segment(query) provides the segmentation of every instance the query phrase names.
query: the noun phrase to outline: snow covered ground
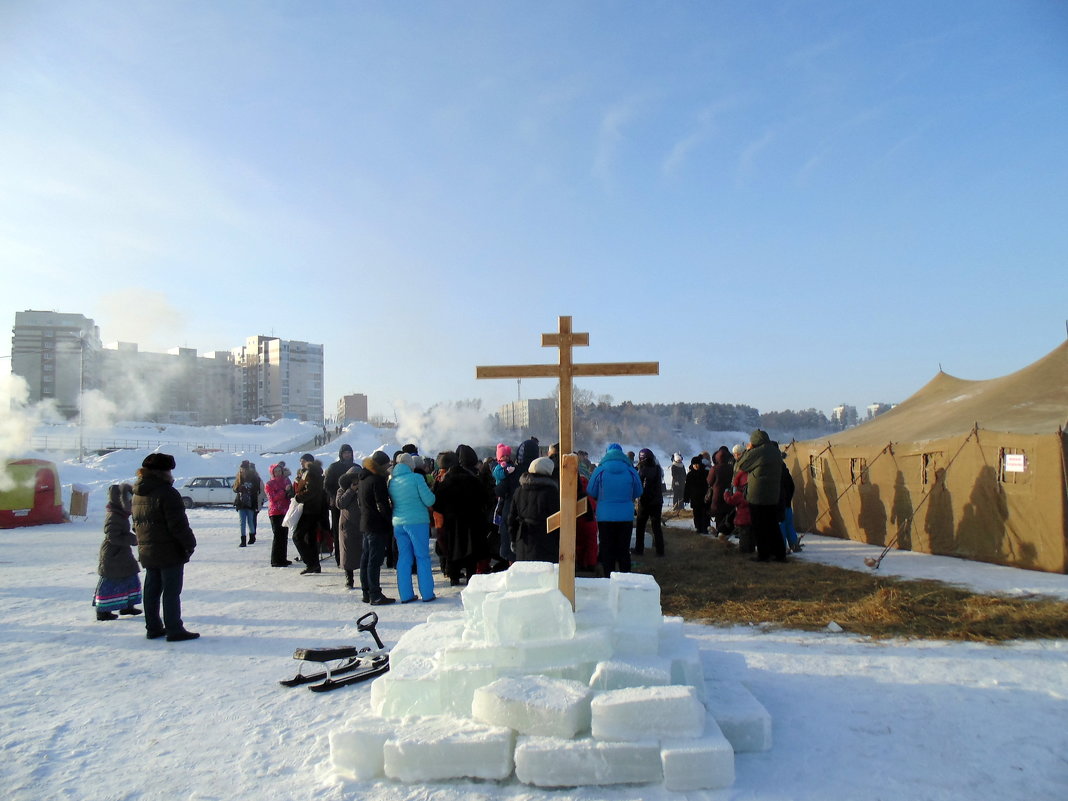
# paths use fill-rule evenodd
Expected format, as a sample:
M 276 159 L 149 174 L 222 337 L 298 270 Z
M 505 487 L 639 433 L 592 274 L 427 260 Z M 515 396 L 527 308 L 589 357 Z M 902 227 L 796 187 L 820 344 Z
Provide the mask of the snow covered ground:
M 179 643 L 144 639 L 143 617 L 97 622 L 91 604 L 103 515 L 103 486 L 132 476 L 145 452 L 129 452 L 60 467 L 62 480 L 93 486 L 88 521 L 0 532 L 0 749 L 0 785 L 9 799 L 193 799 L 345 799 L 462 801 L 493 798 L 610 801 L 679 797 L 657 785 L 542 791 L 516 783 L 459 782 L 426 786 L 342 782 L 329 771 L 327 735 L 351 716 L 368 714 L 370 686 L 356 685 L 322 695 L 276 683 L 295 672 L 294 647 L 361 643 L 355 618 L 367 610 L 329 561 L 315 577 L 269 567 L 268 538 L 239 550 L 236 512 L 229 508 L 195 509 L 188 514 L 200 544 L 186 572 L 184 621 L 203 638 Z M 772 714 L 775 745 L 768 753 L 738 755 L 736 784 L 726 791 L 685 794 L 694 799 L 902 799 L 1043 799 L 1063 801 L 1068 787 L 1068 641 L 1037 641 L 998 646 L 935 642 L 874 641 L 846 634 L 765 631 L 758 627 L 712 628 L 688 624 L 685 631 L 700 642 L 709 676 L 743 679 Z M 942 558 L 894 552 L 884 560 L 881 572 L 938 578 L 982 589 L 1068 597 L 1068 578 Z M 379 608 L 381 635 L 388 646 L 432 611 L 460 609 L 459 592 L 438 581 L 438 602 Z M 809 535 L 802 557 L 864 570 L 863 557 L 879 551 L 868 547 Z M 234 454 L 178 455 L 180 475 L 230 475 L 237 463 Z M 371 429 L 352 441 L 358 452 L 372 451 L 382 433 Z M 384 571 L 386 594 L 396 595 L 392 571 Z M 320 449 L 328 463 L 337 448 Z

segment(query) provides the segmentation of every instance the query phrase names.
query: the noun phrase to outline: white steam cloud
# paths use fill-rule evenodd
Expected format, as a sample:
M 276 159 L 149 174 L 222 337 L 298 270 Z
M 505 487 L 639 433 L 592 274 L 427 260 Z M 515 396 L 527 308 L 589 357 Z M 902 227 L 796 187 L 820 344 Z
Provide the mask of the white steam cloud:
M 13 489 L 15 483 L 8 474 L 6 468 L 7 460 L 23 458 L 31 443 L 32 436 L 42 419 L 56 417 L 53 404 L 28 405 L 29 387 L 24 378 L 15 374 L 0 375 L 0 491 Z
M 481 401 L 466 401 L 455 403 L 442 403 L 425 410 L 418 406 L 402 404 L 396 408 L 397 420 L 397 440 L 402 444 L 410 442 L 417 445 L 422 455 L 433 457 L 440 451 L 453 450 L 460 444 L 467 444 L 473 447 L 495 445 L 497 441 L 495 421 L 481 409 Z
M 100 303 L 100 317 L 107 321 L 108 341 L 117 340 L 137 343 L 146 350 L 165 350 L 180 342 L 186 325 L 183 313 L 172 305 L 163 292 L 140 287 L 134 287 L 118 290 L 103 297 Z M 161 335 L 166 337 L 166 341 L 158 340 Z

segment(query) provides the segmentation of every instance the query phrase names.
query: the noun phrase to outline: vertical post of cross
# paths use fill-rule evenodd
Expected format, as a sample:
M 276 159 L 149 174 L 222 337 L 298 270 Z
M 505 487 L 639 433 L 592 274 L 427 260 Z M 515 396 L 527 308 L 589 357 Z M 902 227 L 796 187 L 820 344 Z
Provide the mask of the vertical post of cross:
M 576 333 L 572 331 L 572 317 L 561 315 L 558 319 L 558 333 L 542 333 L 542 347 L 557 347 L 559 351 L 559 402 L 558 406 L 560 455 L 573 452 L 573 386 L 574 364 L 572 349 L 575 346 L 589 346 L 589 334 L 584 332 Z

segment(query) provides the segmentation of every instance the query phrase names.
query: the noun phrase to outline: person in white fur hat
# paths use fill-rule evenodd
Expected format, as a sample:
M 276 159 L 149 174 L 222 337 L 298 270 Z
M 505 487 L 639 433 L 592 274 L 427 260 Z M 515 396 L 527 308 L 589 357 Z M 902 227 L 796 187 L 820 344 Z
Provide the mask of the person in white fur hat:
M 521 476 L 511 504 L 508 527 L 517 561 L 542 561 L 555 563 L 559 561 L 559 531 L 546 532 L 546 521 L 548 517 L 559 511 L 559 485 L 552 477 L 554 462 L 548 457 L 540 457 L 531 462 L 526 473 Z

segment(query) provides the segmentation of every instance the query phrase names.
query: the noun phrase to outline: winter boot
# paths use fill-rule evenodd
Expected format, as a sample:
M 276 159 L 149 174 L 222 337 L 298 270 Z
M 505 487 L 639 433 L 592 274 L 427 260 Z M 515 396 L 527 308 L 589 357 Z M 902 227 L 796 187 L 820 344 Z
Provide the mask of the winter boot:
M 138 615 L 142 614 L 142 610 L 134 606 L 129 606 L 119 611 L 119 615 Z
M 189 631 L 181 628 L 179 631 L 172 633 L 167 631 L 166 640 L 170 642 L 195 639 L 200 637 L 199 633 Z
M 117 619 L 117 615 L 109 611 L 103 610 L 97 610 L 96 615 L 96 620 L 101 621 L 113 620 Z

